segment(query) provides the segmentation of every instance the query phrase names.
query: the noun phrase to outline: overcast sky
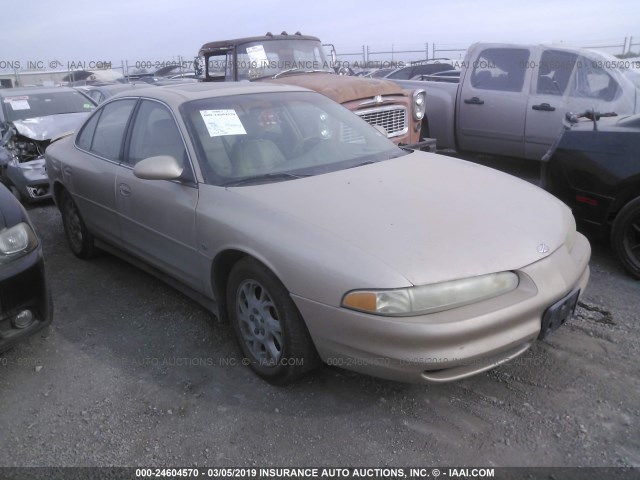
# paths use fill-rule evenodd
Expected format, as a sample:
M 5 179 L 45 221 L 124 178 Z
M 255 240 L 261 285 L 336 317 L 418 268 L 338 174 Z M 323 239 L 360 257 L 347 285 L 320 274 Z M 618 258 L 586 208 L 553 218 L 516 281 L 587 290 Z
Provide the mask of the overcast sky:
M 319 36 L 324 43 L 334 43 L 339 53 L 361 51 L 364 44 L 378 50 L 419 48 L 427 42 L 463 47 L 477 41 L 500 41 L 522 43 L 561 41 L 579 45 L 616 43 L 621 44 L 625 37 L 636 35 L 634 42 L 640 42 L 640 0 L 543 0 L 524 4 L 511 0 L 448 1 L 416 0 L 379 2 L 359 0 L 329 0 L 309 2 L 295 2 L 291 0 L 208 1 L 188 0 L 131 0 L 126 2 L 65 0 L 50 2 L 39 0 L 4 1 L 0 23 L 3 39 L 0 49 L 0 63 L 13 60 L 34 61 L 106 60 L 111 62 L 171 59 L 179 55 L 193 57 L 204 42 L 287 31 Z

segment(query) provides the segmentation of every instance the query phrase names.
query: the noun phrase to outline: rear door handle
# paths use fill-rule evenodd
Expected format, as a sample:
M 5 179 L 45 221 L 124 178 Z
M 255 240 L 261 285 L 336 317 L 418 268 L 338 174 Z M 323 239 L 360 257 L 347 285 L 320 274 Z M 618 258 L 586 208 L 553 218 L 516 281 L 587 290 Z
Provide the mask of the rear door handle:
M 478 105 L 483 105 L 484 103 L 484 101 L 483 101 L 477 97 L 473 97 L 470 99 L 465 99 L 464 102 L 465 104 Z
M 555 111 L 556 109 L 549 104 L 547 103 L 543 103 L 538 105 L 533 105 L 532 108 L 533 110 L 544 111 Z
M 131 195 L 131 190 L 129 186 L 126 184 L 122 183 L 120 184 L 119 185 L 119 191 L 121 195 L 126 197 Z

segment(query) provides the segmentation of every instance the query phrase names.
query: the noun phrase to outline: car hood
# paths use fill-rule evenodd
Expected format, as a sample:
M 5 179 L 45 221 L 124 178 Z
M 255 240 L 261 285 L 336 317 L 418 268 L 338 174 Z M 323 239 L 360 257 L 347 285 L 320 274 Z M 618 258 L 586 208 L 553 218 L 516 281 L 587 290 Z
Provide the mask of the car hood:
M 17 120 L 12 122 L 19 134 L 36 141 L 51 140 L 55 139 L 70 133 L 73 133 L 83 121 L 91 112 L 79 112 L 77 113 L 72 113 L 51 115 L 42 117 L 36 117 L 23 120 Z
M 469 162 L 424 152 L 415 152 L 400 158 L 317 176 L 264 185 L 229 188 L 236 193 L 257 202 L 268 209 L 308 225 L 311 231 L 319 229 L 376 258 L 402 275 L 414 286 L 502 271 L 515 270 L 548 256 L 564 243 L 569 228 L 574 228 L 570 210 L 562 203 L 538 187 L 509 175 Z
M 303 87 L 321 93 L 339 103 L 343 103 L 356 100 L 370 99 L 377 95 L 404 95 L 403 90 L 394 83 L 386 80 L 372 79 L 364 79 L 359 77 L 338 75 L 327 72 L 328 73 L 296 73 L 286 74 L 275 79 L 271 78 L 264 80 L 270 83 L 279 83 Z

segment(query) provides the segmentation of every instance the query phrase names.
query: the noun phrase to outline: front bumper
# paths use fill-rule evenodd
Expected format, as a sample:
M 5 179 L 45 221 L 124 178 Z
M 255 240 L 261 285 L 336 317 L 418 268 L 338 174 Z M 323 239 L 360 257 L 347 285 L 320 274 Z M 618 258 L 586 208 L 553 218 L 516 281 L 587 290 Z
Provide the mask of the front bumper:
M 542 317 L 548 308 L 576 288 L 584 290 L 589 278 L 590 245 L 584 236 L 576 234 L 575 244 L 571 252 L 564 246 L 547 257 L 517 271 L 521 281 L 518 288 L 510 293 L 474 304 L 443 312 L 415 317 L 382 317 L 326 305 L 296 296 L 292 296 L 306 323 L 321 358 L 328 364 L 387 379 L 416 383 L 446 382 L 460 379 L 482 372 L 521 355 L 530 347 L 540 334 Z
M 51 323 L 53 312 L 50 293 L 47 286 L 44 269 L 44 265 L 41 247 L 39 247 L 27 255 L 19 258 L 8 264 L 0 265 L 0 352 L 12 347 L 15 343 L 33 334 Z M 18 328 L 16 324 L 16 315 L 26 311 L 30 311 L 33 319 L 29 325 Z
M 12 163 L 8 165 L 6 175 L 10 182 L 19 192 L 22 199 L 28 202 L 40 201 L 51 198 L 50 186 L 44 158 L 21 163 Z

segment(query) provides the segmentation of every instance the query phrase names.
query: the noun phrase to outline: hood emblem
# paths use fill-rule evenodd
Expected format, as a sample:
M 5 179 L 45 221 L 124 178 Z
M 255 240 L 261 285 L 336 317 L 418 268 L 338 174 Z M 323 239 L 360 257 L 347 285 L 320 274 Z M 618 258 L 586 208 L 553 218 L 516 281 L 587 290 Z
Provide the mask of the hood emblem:
M 367 100 L 359 104 L 359 106 L 363 106 L 380 105 L 389 102 L 393 102 L 393 100 L 389 98 L 385 99 L 382 95 L 375 95 L 371 100 Z
M 549 252 L 550 251 L 550 247 L 546 244 L 544 243 L 540 243 L 537 247 L 537 249 L 538 253 L 543 254 L 545 254 Z

